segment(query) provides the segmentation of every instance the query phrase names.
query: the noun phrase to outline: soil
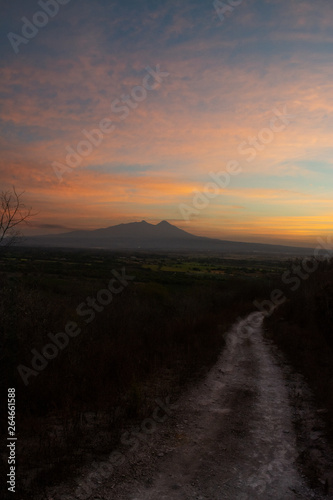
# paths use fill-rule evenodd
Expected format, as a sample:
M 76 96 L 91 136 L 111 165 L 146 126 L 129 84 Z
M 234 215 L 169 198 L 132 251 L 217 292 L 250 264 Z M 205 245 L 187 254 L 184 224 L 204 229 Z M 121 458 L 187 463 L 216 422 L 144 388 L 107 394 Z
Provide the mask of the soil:
M 315 407 L 311 393 L 302 377 L 294 372 L 274 345 L 264 337 L 262 329 L 263 315 L 257 311 L 236 324 L 226 335 L 226 346 L 218 361 L 205 377 L 184 393 L 176 402 L 165 401 L 156 405 L 157 422 L 147 418 L 138 429 L 133 429 L 116 453 L 103 463 L 96 463 L 82 469 L 76 478 L 49 491 L 46 498 L 54 500 L 92 499 L 97 500 L 223 500 L 259 500 L 324 499 L 333 498 L 333 454 L 325 436 L 325 426 L 321 416 L 326 410 Z

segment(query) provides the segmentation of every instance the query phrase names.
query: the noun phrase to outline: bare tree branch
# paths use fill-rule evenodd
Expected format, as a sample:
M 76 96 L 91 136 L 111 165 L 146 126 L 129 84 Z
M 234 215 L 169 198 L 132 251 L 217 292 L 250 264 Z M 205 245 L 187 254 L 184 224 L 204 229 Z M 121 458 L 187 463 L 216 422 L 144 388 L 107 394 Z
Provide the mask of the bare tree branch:
M 32 213 L 31 208 L 27 208 L 21 200 L 21 198 L 24 193 L 25 192 L 17 193 L 14 186 L 13 187 L 12 191 L 2 191 L 0 194 L 0 247 L 6 247 L 15 243 L 20 235 L 20 231 L 16 227 L 23 223 L 28 224 L 30 218 L 36 214 Z

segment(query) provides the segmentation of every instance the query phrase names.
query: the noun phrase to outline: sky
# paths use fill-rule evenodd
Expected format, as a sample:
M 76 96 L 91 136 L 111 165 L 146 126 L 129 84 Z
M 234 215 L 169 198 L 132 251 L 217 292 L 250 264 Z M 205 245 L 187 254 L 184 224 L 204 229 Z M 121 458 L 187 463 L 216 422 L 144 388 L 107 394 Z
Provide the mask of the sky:
M 232 240 L 315 246 L 317 239 L 332 236 L 333 224 L 332 174 L 333 80 L 333 2 L 326 0 L 230 0 L 213 2 L 204 0 L 89 0 L 2 0 L 0 23 L 0 127 L 1 131 L 0 190 L 16 189 L 36 214 L 24 231 L 27 235 L 65 232 L 75 229 L 92 229 L 141 220 L 155 224 L 164 219 L 194 234 Z

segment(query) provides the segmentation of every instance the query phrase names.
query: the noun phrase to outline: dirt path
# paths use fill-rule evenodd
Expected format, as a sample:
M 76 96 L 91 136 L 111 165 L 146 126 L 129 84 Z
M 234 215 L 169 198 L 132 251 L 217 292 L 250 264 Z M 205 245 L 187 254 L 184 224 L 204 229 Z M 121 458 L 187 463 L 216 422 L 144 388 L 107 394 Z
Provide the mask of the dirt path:
M 333 498 L 324 494 L 324 488 L 310 489 L 296 465 L 299 452 L 292 422 L 293 413 L 283 372 L 269 344 L 263 339 L 261 328 L 263 316 L 259 313 L 253 313 L 229 332 L 227 338 L 227 346 L 217 363 L 201 383 L 181 397 L 174 412 L 174 418 L 161 425 L 159 430 L 139 447 L 136 453 L 117 469 L 116 475 L 105 481 L 88 497 L 80 498 L 127 500 L 220 500 L 224 499 L 241 500 L 272 499 L 276 500 Z

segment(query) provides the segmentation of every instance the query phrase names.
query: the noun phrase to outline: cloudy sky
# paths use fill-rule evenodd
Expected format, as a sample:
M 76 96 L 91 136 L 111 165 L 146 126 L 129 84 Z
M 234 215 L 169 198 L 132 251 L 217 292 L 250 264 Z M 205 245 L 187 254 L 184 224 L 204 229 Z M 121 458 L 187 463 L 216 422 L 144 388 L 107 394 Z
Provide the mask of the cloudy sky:
M 1 151 L 0 190 L 15 186 L 18 191 L 24 191 L 24 201 L 38 213 L 26 235 L 86 228 L 91 229 L 144 219 L 153 224 L 165 219 L 192 233 L 232 240 L 316 245 L 316 238 L 331 235 L 333 227 L 332 171 L 333 83 L 333 2 L 324 0 L 229 0 L 216 2 L 200 0 L 57 0 L 2 0 L 0 55 Z

